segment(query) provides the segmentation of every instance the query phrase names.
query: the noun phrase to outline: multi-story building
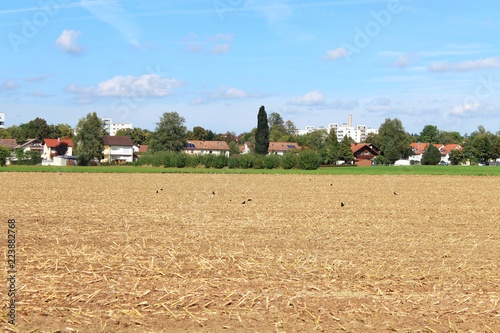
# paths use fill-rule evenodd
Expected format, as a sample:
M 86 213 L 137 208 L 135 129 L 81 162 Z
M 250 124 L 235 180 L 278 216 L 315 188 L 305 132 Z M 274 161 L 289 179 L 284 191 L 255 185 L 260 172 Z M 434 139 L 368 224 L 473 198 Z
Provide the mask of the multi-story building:
M 4 112 L 0 112 L 0 128 L 5 128 L 5 114 Z
M 132 123 L 113 123 L 111 118 L 101 118 L 101 119 L 104 123 L 104 127 L 107 132 L 108 132 L 110 136 L 115 136 L 117 132 L 121 129 L 131 129 L 133 128 Z
M 356 143 L 362 142 L 366 139 L 367 135 L 371 133 L 378 134 L 378 129 L 369 128 L 365 125 L 359 125 L 355 127 L 352 124 L 352 115 L 348 115 L 348 122 L 340 124 L 334 123 L 330 123 L 327 128 L 328 134 L 333 128 L 337 135 L 337 139 L 340 143 L 346 135 L 347 136 L 353 139 Z M 306 126 L 306 129 L 297 131 L 297 134 L 300 135 L 306 134 L 319 129 L 325 129 L 321 126 L 317 128 L 313 126 Z

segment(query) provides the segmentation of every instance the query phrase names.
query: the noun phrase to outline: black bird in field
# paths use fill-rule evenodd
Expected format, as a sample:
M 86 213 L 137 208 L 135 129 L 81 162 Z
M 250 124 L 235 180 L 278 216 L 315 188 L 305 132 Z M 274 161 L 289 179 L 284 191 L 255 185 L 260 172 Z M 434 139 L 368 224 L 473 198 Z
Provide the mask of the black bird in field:
M 163 191 L 162 187 L 160 190 Z
M 341 207 L 344 207 L 345 206 L 343 202 L 341 202 Z
M 215 193 L 216 192 L 212 191 L 212 194 L 215 195 Z
M 158 190 L 156 190 L 156 193 L 158 193 Z
M 398 195 L 396 194 L 398 193 L 394 192 L 393 191 L 394 195 Z
M 250 198 L 246 200 L 249 202 L 253 200 Z
M 330 185 L 331 186 L 333 186 L 332 182 Z
M 245 204 L 246 202 L 247 201 L 243 201 L 242 204 Z

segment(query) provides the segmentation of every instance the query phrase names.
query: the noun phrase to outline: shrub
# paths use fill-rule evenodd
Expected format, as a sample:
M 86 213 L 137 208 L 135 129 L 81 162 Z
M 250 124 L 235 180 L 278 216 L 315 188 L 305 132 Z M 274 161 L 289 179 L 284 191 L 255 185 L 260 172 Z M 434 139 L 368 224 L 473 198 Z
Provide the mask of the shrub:
M 316 151 L 312 150 L 304 150 L 299 153 L 299 165 L 300 169 L 305 170 L 315 170 L 319 168 L 321 164 L 321 158 L 320 154 Z
M 11 153 L 9 149 L 5 147 L 1 146 L 0 147 L 0 166 L 5 166 L 6 164 L 6 160 L 9 156 L 10 158 Z
M 216 155 L 213 161 L 213 166 L 214 168 L 219 169 L 224 168 L 227 164 L 227 157 L 224 155 Z
M 269 169 L 275 169 L 279 167 L 280 163 L 280 158 L 279 156 L 275 154 L 273 154 L 265 156 L 263 163 L 264 168 Z
M 282 165 L 284 169 L 292 169 L 297 167 L 298 165 L 298 154 L 295 152 L 285 152 L 283 156 L 281 162 Z
M 228 168 L 232 169 L 236 169 L 240 167 L 240 163 L 241 156 L 230 156 L 232 157 L 228 158 L 227 164 Z
M 254 156 L 256 155 L 250 154 L 244 154 L 239 157 L 234 157 L 237 158 L 238 158 L 239 163 L 239 167 L 242 169 L 246 169 L 253 168 L 254 162 Z
M 178 168 L 182 168 L 186 167 L 188 162 L 187 162 L 189 157 L 188 156 L 187 154 L 180 152 L 182 153 L 177 153 L 176 160 L 176 167 Z
M 264 155 L 256 154 L 253 159 L 253 168 L 256 169 L 263 169 L 264 167 Z

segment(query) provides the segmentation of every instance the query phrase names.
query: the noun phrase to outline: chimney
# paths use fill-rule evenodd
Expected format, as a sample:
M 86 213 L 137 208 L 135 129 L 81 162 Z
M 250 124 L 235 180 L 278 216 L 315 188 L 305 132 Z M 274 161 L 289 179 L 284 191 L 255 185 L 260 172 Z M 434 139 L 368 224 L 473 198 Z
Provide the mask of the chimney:
M 352 127 L 352 115 L 348 115 L 348 127 Z

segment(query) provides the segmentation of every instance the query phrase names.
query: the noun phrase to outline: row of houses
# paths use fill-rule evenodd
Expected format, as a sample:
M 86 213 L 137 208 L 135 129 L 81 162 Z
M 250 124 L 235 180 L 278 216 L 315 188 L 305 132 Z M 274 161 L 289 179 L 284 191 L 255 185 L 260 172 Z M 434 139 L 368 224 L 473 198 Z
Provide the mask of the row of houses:
M 25 153 L 28 151 L 35 151 L 40 153 L 44 165 L 66 165 L 74 163 L 74 142 L 70 139 L 45 139 L 43 142 L 37 139 L 32 139 L 17 143 L 15 139 L 0 139 L 0 146 L 5 146 L 14 151 L 21 148 Z M 136 146 L 129 136 L 107 136 L 103 137 L 104 148 L 103 153 L 104 157 L 100 162 L 109 163 L 122 163 L 133 162 L 143 153 L 147 152 L 148 146 L 146 145 Z M 223 141 L 189 140 L 185 148 L 184 152 L 191 155 L 216 154 L 230 155 L 230 149 L 227 143 Z M 372 144 L 361 143 L 351 145 L 351 149 L 355 158 L 354 164 L 361 166 L 369 166 L 373 164 L 374 158 L 380 155 L 380 150 Z M 302 149 L 297 142 L 270 142 L 268 149 L 269 154 L 273 154 L 282 155 L 289 151 L 298 151 Z M 449 153 L 456 149 L 463 149 L 459 144 L 435 144 L 436 148 L 441 152 L 441 158 L 442 162 L 449 163 Z M 418 143 L 411 143 L 413 153 L 408 160 L 421 163 L 423 153 L 430 143 Z M 62 157 L 57 154 L 56 147 L 62 143 L 66 143 L 68 147 L 66 154 Z M 247 142 L 239 147 L 240 153 L 245 154 L 251 152 L 250 144 Z

